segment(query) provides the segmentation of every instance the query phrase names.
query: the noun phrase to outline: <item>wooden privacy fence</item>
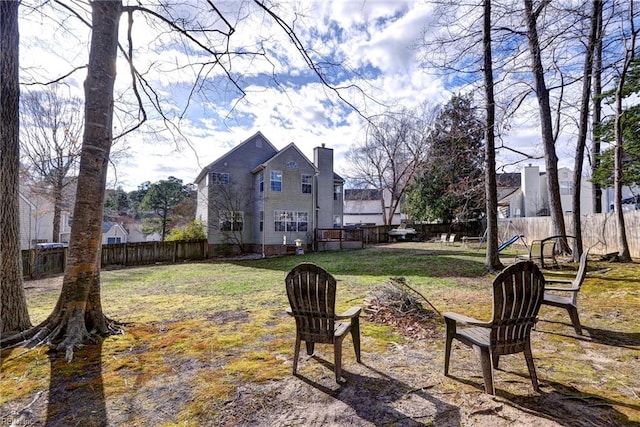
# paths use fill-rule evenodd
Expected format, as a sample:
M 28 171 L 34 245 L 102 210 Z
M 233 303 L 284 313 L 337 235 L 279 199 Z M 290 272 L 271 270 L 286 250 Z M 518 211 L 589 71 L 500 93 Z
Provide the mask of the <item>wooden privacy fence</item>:
M 590 248 L 590 253 L 601 255 L 619 251 L 616 219 L 613 212 L 606 213 L 585 215 L 581 217 L 582 238 L 584 248 Z M 512 237 L 512 235 L 521 234 L 526 242 L 543 239 L 554 234 L 551 217 L 526 217 L 499 220 L 499 239 Z M 640 258 L 640 211 L 624 211 L 626 235 L 630 252 L 633 258 Z M 565 222 L 566 234 L 573 235 L 573 216 L 567 214 L 564 218 Z
M 203 240 L 159 242 L 141 242 L 103 245 L 101 252 L 101 266 L 118 265 L 125 266 L 146 265 L 158 263 L 173 263 L 188 260 L 199 260 L 207 258 L 207 241 Z M 24 277 L 34 278 L 52 274 L 58 274 L 63 272 L 68 248 L 53 248 L 51 249 L 31 249 L 22 251 L 23 263 L 23 273 Z

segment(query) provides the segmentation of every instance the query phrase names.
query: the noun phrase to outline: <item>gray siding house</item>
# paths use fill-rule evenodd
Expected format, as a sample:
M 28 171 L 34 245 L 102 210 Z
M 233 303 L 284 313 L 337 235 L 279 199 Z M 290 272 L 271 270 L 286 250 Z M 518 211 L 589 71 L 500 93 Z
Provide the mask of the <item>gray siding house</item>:
M 278 151 L 262 133 L 258 132 L 204 168 L 195 180 L 197 187 L 197 203 L 196 218 L 206 223 L 210 253 L 251 252 L 269 255 L 284 253 L 297 241 L 305 247 L 313 245 L 316 228 L 338 228 L 342 227 L 343 207 L 343 188 L 344 180 L 333 172 L 333 150 L 323 146 L 314 148 L 314 162 L 312 162 L 292 143 Z

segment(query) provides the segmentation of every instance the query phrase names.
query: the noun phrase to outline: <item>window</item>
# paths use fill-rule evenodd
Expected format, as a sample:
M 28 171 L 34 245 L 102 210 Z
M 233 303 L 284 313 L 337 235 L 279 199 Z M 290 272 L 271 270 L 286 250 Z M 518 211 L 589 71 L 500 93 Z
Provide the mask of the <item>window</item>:
M 290 160 L 286 162 L 286 167 L 294 169 L 298 167 L 297 162 Z
M 244 221 L 243 212 L 237 211 L 239 212 L 224 212 L 220 214 L 219 223 L 219 229 L 222 231 L 242 231 Z
M 571 195 L 573 194 L 572 189 L 572 181 L 566 181 L 560 180 L 559 183 L 560 191 L 560 195 Z
M 227 185 L 229 182 L 229 174 L 227 173 L 221 173 L 213 172 L 211 178 L 212 185 L 213 184 Z
M 302 184 L 302 193 L 307 194 L 311 194 L 312 192 L 312 180 L 313 176 L 309 174 L 302 174 L 301 178 Z
M 305 232 L 308 231 L 308 212 L 296 212 L 296 217 L 297 231 L 301 232 Z
M 277 192 L 281 192 L 282 190 L 282 171 L 274 170 L 270 172 L 270 182 L 271 190 Z
M 263 232 L 264 222 L 264 211 L 260 211 L 259 214 L 259 228 L 260 232 Z
M 341 200 L 342 198 L 342 186 L 338 184 L 334 184 L 334 200 Z
M 334 215 L 333 218 L 333 227 L 336 228 L 341 228 L 342 226 L 342 217 L 339 215 Z
M 258 174 L 259 188 L 259 192 L 264 192 L 264 171 L 260 171 Z
M 274 231 L 278 232 L 281 231 L 286 231 L 286 225 L 290 218 L 291 213 L 286 211 L 275 210 L 274 215 Z
M 117 244 L 121 243 L 121 237 L 108 237 L 107 240 L 107 244 Z
M 308 231 L 308 212 L 299 212 L 278 210 L 274 212 L 275 216 L 274 223 L 274 231 L 278 232 L 291 231 L 304 232 Z

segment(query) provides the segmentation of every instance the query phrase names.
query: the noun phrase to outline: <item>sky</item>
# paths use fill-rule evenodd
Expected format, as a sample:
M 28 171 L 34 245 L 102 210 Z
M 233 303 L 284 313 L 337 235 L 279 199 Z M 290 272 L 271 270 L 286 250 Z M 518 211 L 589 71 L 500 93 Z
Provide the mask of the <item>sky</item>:
M 375 0 L 341 0 L 282 2 L 274 9 L 292 28 L 311 56 L 329 70 L 328 81 L 341 88 L 338 92 L 349 105 L 319 81 L 281 27 L 250 2 L 236 0 L 215 2 L 236 30 L 228 40 L 230 48 L 243 54 L 222 58 L 227 70 L 201 65 L 212 56 L 171 34 L 162 23 L 133 14 L 134 64 L 152 88 L 166 118 L 162 118 L 149 102 L 144 106 L 150 117 L 141 129 L 116 142 L 107 187 L 132 190 L 145 181 L 155 182 L 173 175 L 190 184 L 204 167 L 258 131 L 262 132 L 277 149 L 294 142 L 309 159 L 313 158 L 313 148 L 323 144 L 334 150 L 334 169 L 347 178 L 351 170 L 345 156 L 350 148 L 365 138 L 365 122 L 362 115 L 382 113 L 389 106 L 413 108 L 424 102 L 439 105 L 446 103 L 454 93 L 470 91 L 473 86 L 463 79 L 424 67 L 425 48 L 419 46 L 423 37 L 437 31 L 435 6 L 429 1 Z M 22 90 L 34 90 L 43 87 L 35 83 L 53 80 L 88 62 L 89 29 L 81 21 L 49 3 L 34 10 L 26 0 L 20 13 Z M 536 155 L 542 154 L 534 97 L 530 97 L 523 103 L 522 114 L 512 120 L 508 131 L 501 137 L 513 147 Z M 117 65 L 115 135 L 132 125 L 139 116 L 135 107 L 128 64 L 120 54 Z M 226 30 L 225 24 L 197 11 L 197 0 L 178 3 L 169 10 L 174 15 L 213 29 Z M 81 98 L 86 69 L 81 68 L 64 80 L 64 91 Z M 558 143 L 559 165 L 573 167 L 571 133 Z M 503 152 L 497 162 L 509 171 L 517 171 L 528 162 L 544 165 L 543 160 L 514 163 L 518 158 Z M 125 14 L 120 24 L 120 42 L 127 46 L 127 18 Z M 91 15 L 75 1 L 76 12 L 88 21 Z M 458 21 L 462 26 L 469 17 L 463 16 Z M 265 56 L 248 54 L 264 50 Z M 228 75 L 232 76 L 238 87 L 230 83 Z M 215 34 L 207 34 L 215 42 Z

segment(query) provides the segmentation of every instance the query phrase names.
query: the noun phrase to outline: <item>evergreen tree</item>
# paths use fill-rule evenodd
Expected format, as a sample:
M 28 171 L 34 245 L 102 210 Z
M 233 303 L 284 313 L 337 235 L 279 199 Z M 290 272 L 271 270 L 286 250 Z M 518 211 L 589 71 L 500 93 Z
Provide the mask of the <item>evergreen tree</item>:
M 407 211 L 414 221 L 429 221 L 440 220 L 447 223 L 457 220 L 475 219 L 479 217 L 484 210 L 485 205 L 483 164 L 484 160 L 484 124 L 472 102 L 472 94 L 466 95 L 455 95 L 443 109 L 435 121 L 430 140 L 431 144 L 427 157 L 417 178 L 410 188 L 407 203 Z

